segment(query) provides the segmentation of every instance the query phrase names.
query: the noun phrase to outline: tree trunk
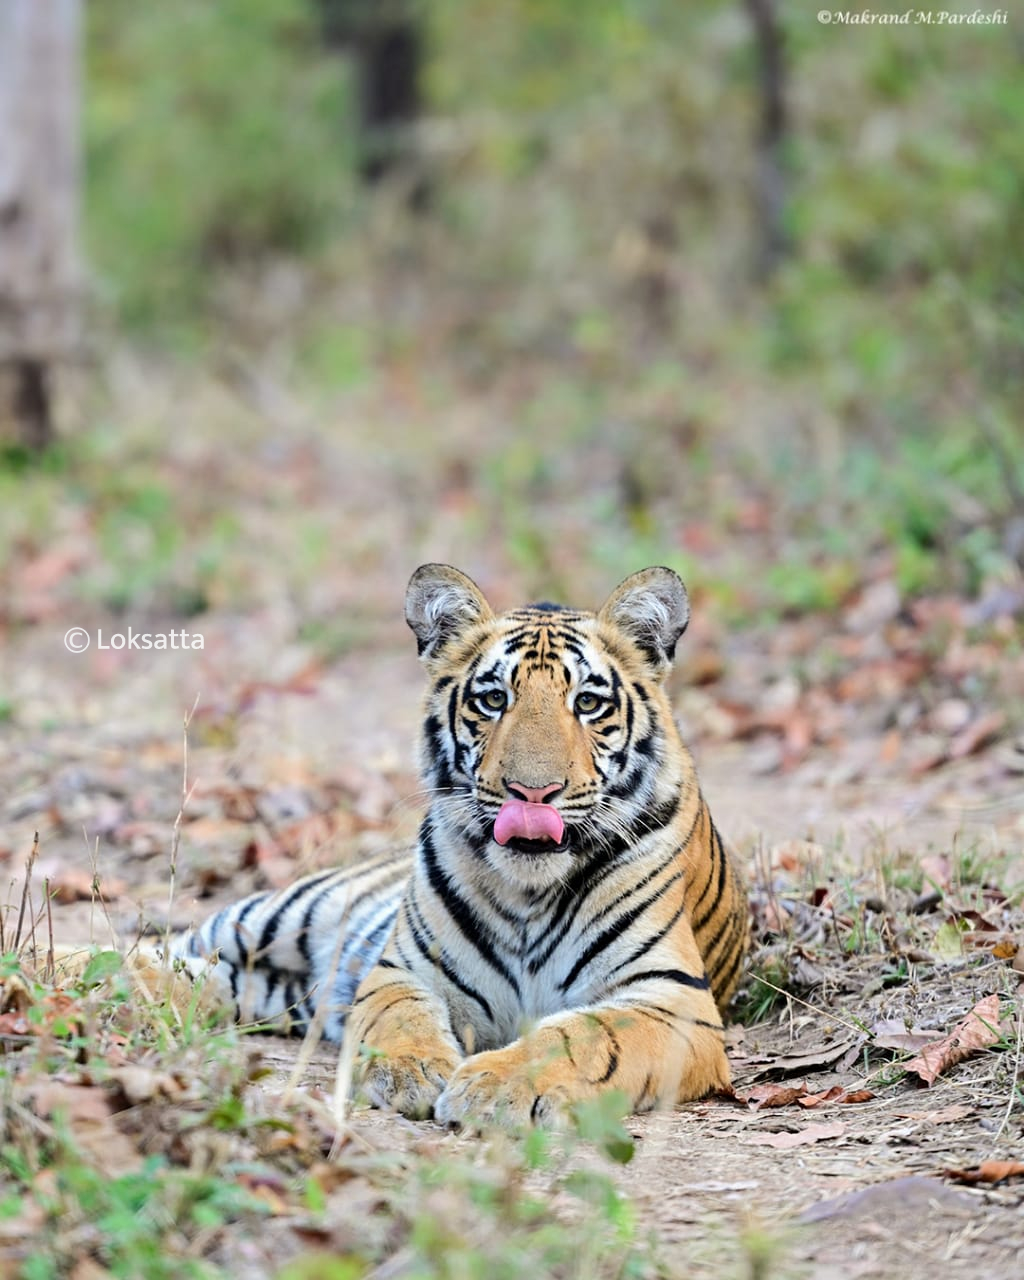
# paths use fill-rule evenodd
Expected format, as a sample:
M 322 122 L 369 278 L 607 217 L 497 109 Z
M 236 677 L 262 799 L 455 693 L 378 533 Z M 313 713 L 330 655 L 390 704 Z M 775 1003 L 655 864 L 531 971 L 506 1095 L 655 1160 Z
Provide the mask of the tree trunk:
M 32 450 L 45 447 L 52 435 L 51 374 L 54 364 L 77 347 L 80 277 L 76 236 L 79 177 L 79 62 L 80 0 L 0 0 L 0 364 L 13 391 L 8 411 L 13 414 L 23 443 Z
M 422 31 L 416 4 L 410 0 L 317 0 L 325 43 L 330 47 L 349 51 L 354 58 L 358 83 L 359 161 L 361 176 L 369 184 L 396 173 L 410 181 L 410 204 L 419 209 L 429 199 L 425 180 L 416 158 L 413 129 L 422 111 L 420 80 L 424 56 Z
M 786 96 L 786 66 L 783 41 L 775 0 L 744 0 L 753 24 L 758 64 L 760 105 L 760 115 L 756 154 L 755 209 L 758 231 L 757 272 L 762 279 L 769 276 L 791 247 L 785 224 L 786 187 L 785 147 L 788 131 Z

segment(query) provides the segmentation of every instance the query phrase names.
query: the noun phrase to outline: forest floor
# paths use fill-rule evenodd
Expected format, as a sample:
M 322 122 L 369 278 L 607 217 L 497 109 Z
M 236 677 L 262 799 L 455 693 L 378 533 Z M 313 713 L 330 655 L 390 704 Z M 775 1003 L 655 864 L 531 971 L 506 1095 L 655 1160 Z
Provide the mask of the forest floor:
M 204 1274 L 319 1276 L 634 1275 L 843 1277 L 1020 1276 L 1024 1263 L 1020 982 L 1024 981 L 1024 753 L 1018 600 L 934 596 L 906 603 L 881 560 L 832 612 L 779 617 L 743 629 L 697 608 L 672 678 L 676 704 L 716 821 L 743 857 L 754 893 L 755 949 L 731 1037 L 736 1095 L 623 1122 L 600 1117 L 575 1140 L 469 1136 L 364 1110 L 331 1114 L 335 1056 L 319 1046 L 293 1081 L 297 1043 L 153 1023 L 102 965 L 87 985 L 21 984 L 4 969 L 5 1178 L 0 1195 L 0 1276 Z M 511 605 L 528 574 L 465 548 L 498 540 L 501 528 L 452 533 L 477 498 L 453 459 L 476 428 L 469 410 L 428 475 L 429 444 L 306 437 L 229 449 L 188 424 L 167 444 L 161 472 L 185 520 L 229 484 L 232 515 L 246 535 L 320 512 L 331 573 L 287 554 L 271 532 L 237 557 L 240 577 L 257 565 L 258 591 L 247 609 L 216 598 L 191 619 L 152 599 L 114 611 L 73 587 L 99 551 L 92 521 L 69 500 L 63 535 L 43 548 L 26 542 L 9 572 L 0 756 L 0 863 L 10 884 L 3 951 L 13 948 L 24 862 L 39 835 L 33 876 L 36 940 L 119 946 L 145 923 L 186 925 L 245 892 L 412 837 L 419 811 L 414 756 L 421 677 L 400 611 L 406 576 L 420 559 L 449 558 L 479 576 L 499 606 Z M 98 638 L 134 630 L 202 633 L 202 652 L 100 649 Z M 615 582 L 589 567 L 569 603 L 594 607 Z M 71 625 L 89 632 L 89 650 L 69 653 L 63 638 Z M 565 516 L 573 557 L 586 544 Z M 44 881 L 52 897 L 52 927 L 41 906 Z M 183 802 L 183 721 L 189 745 Z

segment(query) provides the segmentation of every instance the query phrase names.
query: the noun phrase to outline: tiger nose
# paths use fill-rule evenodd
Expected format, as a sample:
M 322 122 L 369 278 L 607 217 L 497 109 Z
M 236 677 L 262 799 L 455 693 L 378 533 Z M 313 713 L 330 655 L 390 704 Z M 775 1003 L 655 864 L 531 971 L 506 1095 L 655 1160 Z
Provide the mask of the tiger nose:
M 503 780 L 508 791 L 518 798 L 533 803 L 543 803 L 550 798 L 564 790 L 565 782 L 555 782 L 542 787 L 530 787 L 517 781 Z

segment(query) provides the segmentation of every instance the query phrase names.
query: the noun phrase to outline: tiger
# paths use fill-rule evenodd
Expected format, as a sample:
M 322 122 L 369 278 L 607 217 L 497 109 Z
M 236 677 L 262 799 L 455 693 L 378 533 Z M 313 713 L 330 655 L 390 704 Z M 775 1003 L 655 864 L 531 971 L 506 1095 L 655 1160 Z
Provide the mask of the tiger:
M 626 577 L 596 614 L 543 603 L 495 614 L 475 582 L 452 566 L 432 563 L 417 568 L 407 588 L 405 613 L 427 675 L 420 746 L 420 770 L 429 800 L 414 849 L 307 876 L 283 891 L 256 893 L 214 915 L 175 945 L 179 958 L 210 961 L 215 977 L 243 1016 L 304 1032 L 313 1022 L 325 1038 L 357 1045 L 356 1085 L 374 1105 L 446 1124 L 556 1125 L 575 1104 L 616 1089 L 636 1112 L 692 1100 L 730 1085 L 722 1016 L 740 980 L 748 939 L 748 904 L 740 872 L 713 822 L 670 706 L 664 683 L 691 612 L 684 584 L 671 568 L 651 567 Z

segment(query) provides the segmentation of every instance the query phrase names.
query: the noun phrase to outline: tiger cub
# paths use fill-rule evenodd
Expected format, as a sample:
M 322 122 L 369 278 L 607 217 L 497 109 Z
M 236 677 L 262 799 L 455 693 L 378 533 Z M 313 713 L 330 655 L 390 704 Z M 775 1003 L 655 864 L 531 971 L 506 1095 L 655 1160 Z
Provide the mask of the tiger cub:
M 748 911 L 744 888 L 703 801 L 690 756 L 673 721 L 663 682 L 690 613 L 684 585 L 671 569 L 653 567 L 627 577 L 597 614 L 542 604 L 495 615 L 475 583 L 453 567 L 428 563 L 414 572 L 405 607 L 428 678 L 420 763 L 431 800 L 412 856 L 386 856 L 355 868 L 309 876 L 284 892 L 257 894 L 219 913 L 178 945 L 182 956 L 210 956 L 242 1015 L 262 1019 L 284 1018 L 300 1031 L 315 1015 L 329 1038 L 354 1037 L 360 1046 L 358 1080 L 373 1103 L 445 1122 L 552 1123 L 568 1105 L 608 1089 L 622 1090 L 636 1111 L 702 1096 L 729 1083 L 720 1013 L 737 986 L 747 942 Z

